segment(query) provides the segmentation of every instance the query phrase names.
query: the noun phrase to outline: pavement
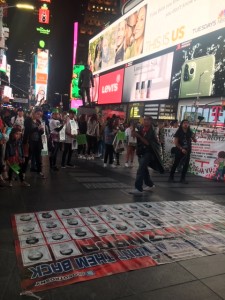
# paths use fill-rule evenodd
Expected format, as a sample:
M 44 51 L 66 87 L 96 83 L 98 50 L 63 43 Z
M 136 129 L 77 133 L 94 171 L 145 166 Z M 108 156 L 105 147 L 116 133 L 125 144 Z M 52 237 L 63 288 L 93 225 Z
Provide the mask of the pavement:
M 142 197 L 130 195 L 127 190 L 133 188 L 137 165 L 137 161 L 133 168 L 124 168 L 124 161 L 122 156 L 120 167 L 114 169 L 104 168 L 102 160 L 98 159 L 88 161 L 84 160 L 75 160 L 76 167 L 63 169 L 58 172 L 50 172 L 47 165 L 44 171 L 48 179 L 40 179 L 33 173 L 27 173 L 27 181 L 31 183 L 31 187 L 20 187 L 16 180 L 13 187 L 0 188 L 0 300 L 35 299 L 30 296 L 20 296 L 20 276 L 16 258 L 10 218 L 11 214 L 77 207 L 90 206 L 105 204 L 116 204 L 147 201 L 175 201 L 208 200 L 225 205 L 225 184 L 215 182 L 189 174 L 188 178 L 189 184 L 185 185 L 178 183 L 167 183 L 168 174 L 160 174 L 153 172 L 152 176 L 157 188 L 152 192 L 146 193 Z M 180 261 L 169 264 L 122 273 L 93 280 L 57 288 L 37 293 L 36 296 L 46 300 L 150 300 L 173 300 L 210 300 L 225 299 L 225 254 L 220 254 Z

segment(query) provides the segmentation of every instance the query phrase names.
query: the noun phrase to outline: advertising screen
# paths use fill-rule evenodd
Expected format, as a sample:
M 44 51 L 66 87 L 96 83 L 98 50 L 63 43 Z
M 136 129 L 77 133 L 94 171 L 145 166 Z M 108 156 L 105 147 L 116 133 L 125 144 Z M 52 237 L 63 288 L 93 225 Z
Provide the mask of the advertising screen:
M 91 87 L 90 93 L 91 97 L 91 102 L 96 102 L 96 104 L 98 100 L 99 82 L 99 75 L 95 75 L 93 78 L 94 82 L 94 87 Z
M 124 81 L 123 98 L 123 102 L 142 101 L 158 100 L 163 99 L 168 99 L 170 86 L 172 65 L 173 61 L 173 52 L 167 54 L 147 60 L 143 62 L 129 66 L 125 70 Z
M 6 72 L 7 68 L 7 61 L 6 56 L 7 55 L 3 54 L 1 59 L 0 60 L 0 71 L 5 72 Z
M 48 76 L 49 56 L 49 52 L 47 49 L 43 50 L 42 49 L 38 49 L 37 52 L 37 57 L 35 69 L 36 78 L 35 83 L 36 103 L 35 105 L 38 106 L 43 104 L 46 99 L 47 91 Z
M 224 0 L 178 0 L 174 1 L 168 0 L 161 1 L 145 0 L 89 41 L 89 64 L 93 65 L 94 72 L 100 72 L 108 70 L 114 66 L 129 62 L 135 59 L 149 55 L 175 46 L 186 41 L 202 36 L 220 29 L 224 28 L 225 24 L 224 5 Z
M 221 29 L 214 32 L 189 41 L 188 43 L 184 43 L 178 44 L 174 50 L 174 61 L 172 71 L 171 86 L 169 99 L 185 98 L 195 98 L 199 96 L 225 96 L 225 90 L 224 82 L 225 74 L 225 64 L 224 60 L 225 50 L 225 29 Z
M 84 69 L 84 65 L 74 65 L 73 68 L 73 73 L 72 77 L 73 75 L 71 86 L 71 98 L 76 99 L 81 99 L 80 90 L 80 88 L 78 86 L 80 72 Z
M 124 69 L 121 69 L 114 71 L 104 75 L 100 76 L 99 85 L 98 105 L 99 104 L 119 103 L 121 102 L 123 83 Z

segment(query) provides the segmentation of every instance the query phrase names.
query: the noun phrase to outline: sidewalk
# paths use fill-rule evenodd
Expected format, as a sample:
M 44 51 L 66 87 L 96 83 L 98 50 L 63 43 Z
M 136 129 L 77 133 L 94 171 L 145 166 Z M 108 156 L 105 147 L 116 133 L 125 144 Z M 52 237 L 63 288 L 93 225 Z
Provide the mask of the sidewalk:
M 27 174 L 27 181 L 31 183 L 31 187 L 20 187 L 16 181 L 13 188 L 0 188 L 0 260 L 1 266 L 0 275 L 1 299 L 7 300 L 28 299 L 35 299 L 28 296 L 20 296 L 20 280 L 13 242 L 13 237 L 10 219 L 11 214 L 76 207 L 91 206 L 102 204 L 115 204 L 148 201 L 165 201 L 210 200 L 224 205 L 225 184 L 213 182 L 200 177 L 188 175 L 189 185 L 183 185 L 179 183 L 172 184 L 167 182 L 168 174 L 161 175 L 153 171 L 152 175 L 156 188 L 153 192 L 147 193 L 142 197 L 129 195 L 127 191 L 133 187 L 136 172 L 137 162 L 134 168 L 124 168 L 124 160 L 122 156 L 120 167 L 113 169 L 103 167 L 103 160 L 97 159 L 92 161 L 76 160 L 77 167 L 62 169 L 58 172 L 46 172 L 48 178 L 45 180 L 37 178 L 33 173 Z M 58 288 L 36 294 L 46 300 L 67 300 L 71 299 L 82 300 L 150 300 L 173 300 L 208 300 L 225 299 L 225 254 L 218 254 L 159 266 L 142 269 L 135 271 L 123 273 Z

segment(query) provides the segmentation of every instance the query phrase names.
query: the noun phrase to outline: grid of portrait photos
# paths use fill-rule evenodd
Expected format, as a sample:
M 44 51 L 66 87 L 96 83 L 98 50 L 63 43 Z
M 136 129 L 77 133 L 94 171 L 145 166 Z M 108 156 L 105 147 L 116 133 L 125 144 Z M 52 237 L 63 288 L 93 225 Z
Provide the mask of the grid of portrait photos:
M 32 291 L 37 292 L 60 286 L 97 278 L 123 272 L 189 259 L 225 252 L 225 206 L 209 201 L 196 200 L 190 201 L 138 202 L 121 204 L 103 205 L 88 207 L 70 208 L 55 210 L 16 214 L 12 216 L 12 223 L 15 239 L 15 246 L 21 277 L 21 283 L 22 291 Z
M 149 202 L 94 206 L 47 211 L 32 213 L 17 214 L 13 216 L 13 223 L 15 227 L 17 243 L 22 260 L 22 265 L 25 267 L 39 263 L 55 261 L 65 258 L 80 256 L 105 250 L 122 249 L 141 245 L 145 245 L 151 249 L 154 258 L 158 264 L 173 261 L 191 258 L 206 255 L 225 252 L 225 207 L 221 205 L 208 201 L 171 201 L 169 202 Z

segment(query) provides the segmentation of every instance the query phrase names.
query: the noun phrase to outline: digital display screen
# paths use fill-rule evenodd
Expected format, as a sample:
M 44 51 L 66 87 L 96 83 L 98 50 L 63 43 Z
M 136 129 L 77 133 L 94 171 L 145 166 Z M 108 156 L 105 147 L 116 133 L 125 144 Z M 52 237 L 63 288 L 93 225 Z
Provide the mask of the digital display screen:
M 169 95 L 169 91 L 171 78 L 171 74 L 173 59 L 173 52 L 167 54 L 136 64 L 129 66 L 125 69 L 124 81 L 123 98 L 122 96 L 123 102 L 142 101 L 158 100 L 163 99 L 167 99 Z
M 174 1 L 168 0 L 161 1 L 149 0 L 145 0 L 136 6 L 131 10 L 90 40 L 89 45 L 89 61 L 93 66 L 93 71 L 97 73 L 108 70 L 111 68 L 134 60 L 175 46 L 186 41 L 190 40 L 215 31 L 224 28 L 224 0 L 202 0 L 188 1 L 178 0 Z
M 84 65 L 74 65 L 73 68 L 73 73 L 72 77 L 73 76 L 71 84 L 71 98 L 76 99 L 81 99 L 80 90 L 80 88 L 78 87 L 80 72 L 84 69 Z
M 37 52 L 37 56 L 35 70 L 36 77 L 35 84 L 35 90 L 36 96 L 35 98 L 36 102 L 36 106 L 42 105 L 46 99 L 47 93 L 48 76 L 49 58 L 49 50 L 38 49 Z
M 98 104 L 99 104 L 120 103 L 121 101 L 122 94 L 123 82 L 124 69 L 120 69 L 101 76 L 100 75 L 99 86 Z

